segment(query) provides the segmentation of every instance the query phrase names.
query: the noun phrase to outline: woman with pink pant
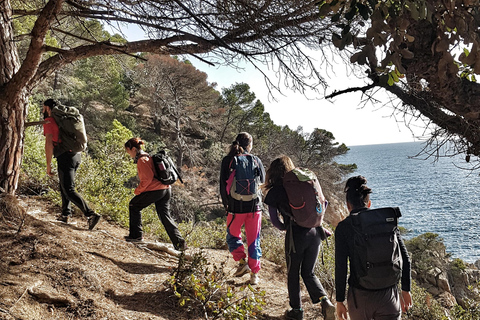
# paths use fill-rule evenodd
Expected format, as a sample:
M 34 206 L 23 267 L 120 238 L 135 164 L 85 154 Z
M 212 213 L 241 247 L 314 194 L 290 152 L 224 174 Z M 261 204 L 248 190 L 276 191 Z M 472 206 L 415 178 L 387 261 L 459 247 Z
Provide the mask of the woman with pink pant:
M 220 193 L 222 198 L 222 202 L 227 212 L 227 241 L 228 247 L 235 261 L 239 263 L 236 271 L 234 275 L 239 277 L 250 271 L 250 284 L 257 284 L 259 280 L 258 275 L 260 268 L 260 261 L 261 253 L 260 242 L 261 220 L 261 200 L 260 185 L 264 182 L 265 176 L 265 171 L 262 163 L 259 158 L 250 153 L 253 143 L 252 136 L 245 132 L 238 134 L 235 140 L 230 147 L 228 155 L 224 157 L 221 167 L 220 178 Z M 242 226 L 245 226 L 245 231 L 247 243 L 247 254 L 242 238 Z M 248 252 L 248 261 L 246 260 Z

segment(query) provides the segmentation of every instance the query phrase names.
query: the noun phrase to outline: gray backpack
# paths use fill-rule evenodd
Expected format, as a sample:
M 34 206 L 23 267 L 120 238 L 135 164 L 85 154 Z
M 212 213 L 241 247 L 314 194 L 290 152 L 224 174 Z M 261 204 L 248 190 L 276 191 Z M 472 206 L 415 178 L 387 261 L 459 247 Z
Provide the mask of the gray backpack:
M 87 146 L 87 137 L 83 117 L 77 108 L 73 107 L 68 107 L 61 105 L 57 105 L 52 110 L 52 114 L 59 128 L 59 137 L 61 141 L 60 145 L 58 147 L 62 151 L 81 152 L 86 150 Z

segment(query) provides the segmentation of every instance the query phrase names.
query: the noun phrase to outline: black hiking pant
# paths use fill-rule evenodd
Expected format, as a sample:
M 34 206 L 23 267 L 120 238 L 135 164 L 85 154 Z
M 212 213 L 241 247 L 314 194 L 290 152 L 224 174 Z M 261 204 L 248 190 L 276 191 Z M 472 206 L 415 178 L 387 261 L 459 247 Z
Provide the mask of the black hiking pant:
M 59 181 L 62 200 L 62 215 L 67 216 L 72 213 L 71 205 L 72 201 L 83 213 L 86 217 L 90 217 L 94 212 L 82 197 L 75 189 L 75 178 L 76 172 L 81 162 L 81 154 L 79 153 L 65 152 L 57 157 L 58 171 Z
M 176 248 L 184 242 L 184 240 L 181 235 L 174 220 L 170 214 L 170 207 L 171 189 L 162 189 L 164 190 L 147 191 L 135 196 L 130 202 L 129 205 L 130 238 L 139 238 L 143 236 L 143 231 L 141 215 L 141 210 L 147 207 L 153 203 L 155 203 L 157 214 L 163 225 L 171 241 Z
M 292 225 L 287 227 L 285 242 L 285 247 L 287 267 L 287 282 L 290 306 L 295 309 L 301 308 L 300 274 L 302 278 L 313 303 L 318 303 L 320 298 L 327 295 L 322 285 L 314 273 L 315 267 L 317 261 L 321 240 L 321 233 L 319 228 L 304 228 L 297 225 Z

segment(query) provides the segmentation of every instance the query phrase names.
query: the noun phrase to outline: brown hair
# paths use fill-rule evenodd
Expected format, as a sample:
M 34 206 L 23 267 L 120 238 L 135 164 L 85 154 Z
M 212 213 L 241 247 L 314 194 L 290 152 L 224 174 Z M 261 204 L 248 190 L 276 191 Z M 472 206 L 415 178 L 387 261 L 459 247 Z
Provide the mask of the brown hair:
M 125 148 L 132 149 L 134 146 L 137 150 L 141 150 L 142 148 L 141 146 L 145 144 L 140 138 L 130 138 L 125 144 Z
M 346 201 L 352 205 L 353 209 L 360 208 L 368 206 L 370 199 L 370 194 L 372 191 L 367 185 L 367 179 L 360 175 L 358 176 L 352 177 L 347 180 L 344 190 L 346 194 Z
M 265 183 L 263 187 L 265 191 L 269 190 L 274 186 L 279 185 L 283 185 L 283 179 L 286 173 L 294 169 L 295 167 L 291 159 L 287 155 L 283 155 L 273 160 L 268 169 L 266 173 Z
M 44 101 L 43 105 L 50 107 L 52 109 L 56 106 L 58 105 L 57 101 L 56 101 L 53 99 L 48 99 Z
M 238 154 L 241 154 L 247 151 L 247 147 L 253 143 L 253 139 L 251 135 L 246 132 L 242 132 L 237 135 L 235 141 L 233 141 L 228 154 L 230 156 L 234 156 Z

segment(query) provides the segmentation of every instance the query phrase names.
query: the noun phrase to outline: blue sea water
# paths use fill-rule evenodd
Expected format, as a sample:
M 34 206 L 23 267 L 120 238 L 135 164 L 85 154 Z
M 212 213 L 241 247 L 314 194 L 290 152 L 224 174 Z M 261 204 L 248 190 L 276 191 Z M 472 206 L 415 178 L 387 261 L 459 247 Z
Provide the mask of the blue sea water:
M 480 203 L 480 176 L 478 171 L 474 172 L 456 167 L 461 164 L 465 168 L 465 162 L 461 157 L 432 159 L 424 160 L 409 158 L 418 154 L 422 149 L 423 144 L 419 142 L 356 146 L 350 147 L 350 151 L 345 155 L 338 158 L 337 162 L 345 164 L 356 163 L 359 169 L 352 175 L 362 175 L 367 178 L 369 187 L 374 191 L 371 195 L 372 207 L 396 206 L 400 207 L 402 214 L 400 225 L 411 231 L 405 238 L 410 238 L 428 232 L 437 233 L 443 239 L 449 253 L 454 257 L 472 263 L 480 259 L 480 225 L 479 221 Z

